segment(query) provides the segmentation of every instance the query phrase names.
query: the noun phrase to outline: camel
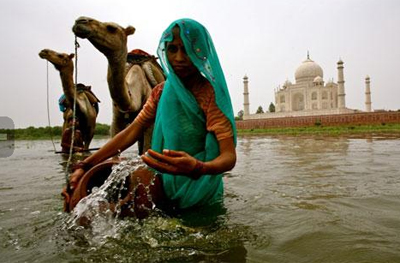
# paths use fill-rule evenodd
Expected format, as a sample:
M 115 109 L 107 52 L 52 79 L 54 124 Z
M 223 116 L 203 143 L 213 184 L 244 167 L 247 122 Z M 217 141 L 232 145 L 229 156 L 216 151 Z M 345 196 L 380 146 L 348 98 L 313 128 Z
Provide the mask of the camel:
M 150 95 L 153 87 L 159 83 L 165 80 L 162 70 L 156 61 L 155 57 L 150 56 L 138 63 L 127 63 L 128 52 L 127 51 L 127 37 L 135 32 L 135 28 L 131 26 L 124 28 L 115 23 L 109 22 L 101 22 L 88 17 L 79 17 L 75 22 L 72 30 L 77 37 L 89 40 L 95 48 L 105 55 L 108 61 L 108 67 L 107 80 L 111 97 L 113 102 L 113 117 L 111 127 L 111 136 L 114 136 L 126 127 L 129 123 L 133 121 L 142 108 L 147 99 Z M 144 131 L 143 138 L 138 142 L 139 154 L 141 154 L 150 148 L 151 140 L 152 126 Z
M 68 120 L 73 114 L 74 90 L 74 85 L 73 76 L 74 66 L 73 62 L 74 54 L 59 53 L 49 49 L 43 49 L 39 54 L 40 58 L 45 59 L 54 65 L 55 67 L 60 73 L 63 91 L 68 105 L 63 115 L 64 122 L 63 131 L 64 132 L 68 125 Z M 84 149 L 88 150 L 94 134 L 98 111 L 96 105 L 99 101 L 95 95 L 90 91 L 90 87 L 86 87 L 82 84 L 77 84 L 78 88 L 76 102 L 76 116 L 79 120 L 84 143 Z

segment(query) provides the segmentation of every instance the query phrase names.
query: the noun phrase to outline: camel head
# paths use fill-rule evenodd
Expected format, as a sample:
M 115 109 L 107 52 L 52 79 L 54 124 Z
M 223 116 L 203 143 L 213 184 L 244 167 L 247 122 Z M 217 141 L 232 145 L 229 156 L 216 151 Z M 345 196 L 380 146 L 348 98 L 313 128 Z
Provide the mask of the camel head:
M 43 49 L 39 54 L 40 58 L 48 60 L 48 61 L 54 65 L 56 69 L 61 71 L 62 70 L 68 69 L 73 71 L 73 62 L 74 54 L 59 53 L 49 49 Z
M 75 35 L 80 38 L 87 39 L 101 52 L 108 57 L 116 56 L 122 52 L 126 52 L 127 46 L 127 37 L 135 32 L 135 28 L 131 26 L 124 28 L 119 25 L 115 23 L 109 22 L 101 22 L 89 17 L 80 17 L 76 20 L 72 29 Z

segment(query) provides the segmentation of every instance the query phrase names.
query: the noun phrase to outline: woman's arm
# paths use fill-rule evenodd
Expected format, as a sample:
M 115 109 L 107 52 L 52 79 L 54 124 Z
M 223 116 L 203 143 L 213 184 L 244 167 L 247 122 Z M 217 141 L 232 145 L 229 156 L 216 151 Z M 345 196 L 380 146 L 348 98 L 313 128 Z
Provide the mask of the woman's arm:
M 204 174 L 219 174 L 233 169 L 236 163 L 236 151 L 232 137 L 219 141 L 220 155 L 212 160 L 204 163 L 196 159 L 187 153 L 182 151 L 164 150 L 162 154 L 159 153 L 152 150 L 147 151 L 146 155 L 142 155 L 142 160 L 151 167 L 161 172 L 180 175 L 186 175 L 190 177 L 197 178 Z
M 90 167 L 95 165 L 123 151 L 137 141 L 143 132 L 143 130 L 149 127 L 154 121 L 157 108 L 157 102 L 161 94 L 164 83 L 160 83 L 157 87 L 154 88 L 150 97 L 146 102 L 138 116 L 135 119 L 129 126 L 122 131 L 116 135 L 99 150 L 95 153 L 80 163 L 84 167 Z M 71 176 L 70 180 L 70 184 L 72 188 L 77 184 L 84 173 L 84 169 L 77 169 Z
M 220 141 L 219 142 L 220 151 L 220 155 L 212 161 L 204 163 L 204 169 L 203 174 L 218 174 L 224 172 L 229 171 L 233 169 L 236 163 L 236 151 L 233 139 L 233 137 L 229 137 L 231 138 L 224 139 Z
M 130 125 L 115 136 L 96 152 L 92 155 L 87 158 L 81 163 L 85 166 L 90 167 L 95 165 L 123 151 L 136 142 L 142 132 L 142 126 L 138 123 L 134 121 Z M 80 179 L 86 171 L 83 169 L 77 169 L 70 175 L 70 188 L 75 188 Z
M 138 122 L 133 122 L 126 128 L 120 132 L 111 139 L 102 147 L 96 152 L 92 155 L 88 157 L 88 158 L 84 161 L 92 165 L 95 165 L 123 151 L 133 144 L 137 141 L 142 132 L 142 126 L 137 123 Z

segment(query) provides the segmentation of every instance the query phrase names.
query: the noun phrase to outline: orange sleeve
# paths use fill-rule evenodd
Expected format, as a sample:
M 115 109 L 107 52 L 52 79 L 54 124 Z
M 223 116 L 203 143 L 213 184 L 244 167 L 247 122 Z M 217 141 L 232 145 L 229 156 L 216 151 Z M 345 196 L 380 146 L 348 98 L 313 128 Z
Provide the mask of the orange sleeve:
M 193 89 L 192 91 L 198 103 L 202 109 L 206 117 L 206 122 L 207 130 L 215 134 L 218 141 L 232 137 L 233 137 L 233 133 L 231 124 L 227 117 L 225 116 L 216 104 L 215 98 L 215 94 L 212 85 L 208 83 L 199 89 Z
M 206 119 L 206 123 L 207 131 L 212 132 L 215 134 L 218 141 L 232 137 L 233 137 L 233 133 L 231 124 L 227 117 L 223 114 L 216 104 L 215 100 L 215 96 L 213 87 L 207 81 L 207 84 L 198 89 L 193 89 L 192 91 L 200 107 L 203 111 L 205 115 Z M 158 103 L 160 99 L 164 83 L 161 83 L 154 88 L 151 95 L 146 102 L 143 108 L 135 120 L 137 122 L 145 127 L 147 127 L 154 123 L 157 110 Z
M 163 87 L 164 87 L 164 82 L 159 84 L 153 89 L 153 90 L 150 96 L 147 100 L 143 108 L 135 119 L 135 122 L 137 122 L 141 125 L 145 127 L 149 127 L 150 125 L 154 123 L 157 110 L 158 102 L 159 102 Z

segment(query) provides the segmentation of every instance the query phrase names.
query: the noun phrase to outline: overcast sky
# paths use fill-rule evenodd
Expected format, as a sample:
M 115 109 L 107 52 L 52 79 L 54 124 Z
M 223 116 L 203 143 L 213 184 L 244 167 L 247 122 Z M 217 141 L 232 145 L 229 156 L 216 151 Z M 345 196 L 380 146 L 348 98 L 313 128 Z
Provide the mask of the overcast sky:
M 47 62 L 39 58 L 38 53 L 42 48 L 49 48 L 59 52 L 74 53 L 74 36 L 71 29 L 78 16 L 89 16 L 101 21 L 112 21 L 125 27 L 132 24 L 136 29 L 136 33 L 128 38 L 128 50 L 139 48 L 155 55 L 161 33 L 171 22 L 179 18 L 188 17 L 199 21 L 207 27 L 214 41 L 225 74 L 232 99 L 235 115 L 243 108 L 243 75 L 249 76 L 250 110 L 253 114 L 260 105 L 267 110 L 270 102 L 274 102 L 274 89 L 288 79 L 294 83 L 294 73 L 310 51 L 310 58 L 320 65 L 324 71 L 324 80 L 333 79 L 337 82 L 337 61 L 342 58 L 344 65 L 346 107 L 365 110 L 365 78 L 367 74 L 371 77 L 372 109 L 400 110 L 400 0 L 273 0 L 269 1 L 253 0 L 159 0 L 128 0 L 124 1 L 112 0 L 71 0 L 67 1 L 47 0 L 1 0 L 0 18 L 1 24 L 1 76 L 0 115 L 13 119 L 16 128 L 47 126 L 47 99 L 49 99 L 50 125 L 62 125 L 62 115 L 58 108 L 58 99 L 62 93 L 61 83 L 58 71 L 49 63 L 48 69 L 49 77 L 47 81 Z M 110 97 L 106 80 L 107 62 L 104 56 L 86 40 L 79 40 L 78 59 L 78 82 L 90 85 L 101 101 L 98 122 L 110 124 L 112 114 Z M 48 82 L 50 90 L 48 98 L 46 91 Z

